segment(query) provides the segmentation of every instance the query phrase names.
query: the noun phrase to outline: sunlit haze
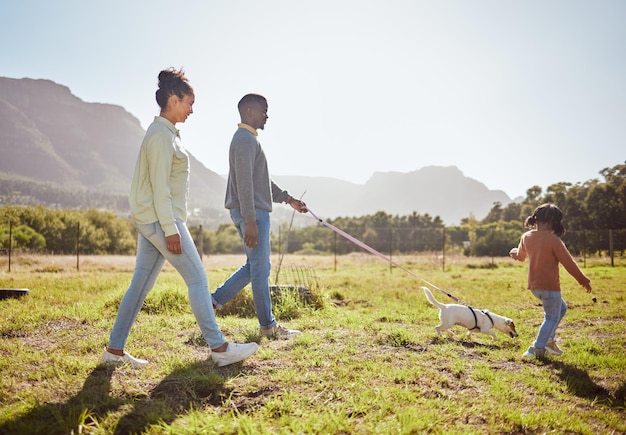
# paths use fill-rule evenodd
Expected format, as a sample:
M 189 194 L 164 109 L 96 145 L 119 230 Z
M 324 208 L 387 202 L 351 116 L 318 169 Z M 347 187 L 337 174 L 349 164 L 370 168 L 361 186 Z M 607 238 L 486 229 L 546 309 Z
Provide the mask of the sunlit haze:
M 154 98 L 159 70 L 171 66 L 184 68 L 197 97 L 194 111 L 185 124 L 179 124 L 184 146 L 211 170 L 225 175 L 229 142 L 239 120 L 236 104 L 248 92 L 262 93 L 269 101 L 269 119 L 259 138 L 268 156 L 271 174 L 331 177 L 362 184 L 375 172 L 411 172 L 426 166 L 456 166 L 466 175 L 513 197 L 524 196 L 528 187 L 565 181 L 573 184 L 600 177 L 598 171 L 626 161 L 626 2 L 622 1 L 343 1 L 167 1 L 1 0 L 0 5 L 0 77 L 48 79 L 65 86 L 83 101 L 121 105 L 147 127 L 159 110 Z M 406 186 L 411 189 L 426 189 L 430 186 Z

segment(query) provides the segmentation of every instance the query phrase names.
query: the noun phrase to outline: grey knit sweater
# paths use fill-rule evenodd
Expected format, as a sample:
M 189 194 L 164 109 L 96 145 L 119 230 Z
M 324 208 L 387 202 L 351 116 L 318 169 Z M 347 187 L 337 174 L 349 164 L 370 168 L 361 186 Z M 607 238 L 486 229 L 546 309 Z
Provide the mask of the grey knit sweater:
M 247 129 L 240 126 L 235 133 L 230 144 L 229 155 L 229 171 L 225 199 L 225 208 L 230 209 L 239 209 L 246 222 L 256 221 L 256 209 L 272 212 L 272 202 L 280 203 L 286 201 L 289 195 L 270 180 L 266 157 L 256 136 Z

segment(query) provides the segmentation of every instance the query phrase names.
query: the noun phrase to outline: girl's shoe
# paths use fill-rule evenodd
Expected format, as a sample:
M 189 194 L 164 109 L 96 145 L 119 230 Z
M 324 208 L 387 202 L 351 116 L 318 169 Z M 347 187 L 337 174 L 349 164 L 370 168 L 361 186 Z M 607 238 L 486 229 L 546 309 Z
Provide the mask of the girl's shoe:
M 545 357 L 546 349 L 539 349 L 531 346 L 528 349 L 522 356 L 524 357 L 531 358 L 536 358 L 540 359 Z
M 563 354 L 563 351 L 559 348 L 554 340 L 551 340 L 546 343 L 545 350 L 550 354 L 554 355 L 559 356 Z

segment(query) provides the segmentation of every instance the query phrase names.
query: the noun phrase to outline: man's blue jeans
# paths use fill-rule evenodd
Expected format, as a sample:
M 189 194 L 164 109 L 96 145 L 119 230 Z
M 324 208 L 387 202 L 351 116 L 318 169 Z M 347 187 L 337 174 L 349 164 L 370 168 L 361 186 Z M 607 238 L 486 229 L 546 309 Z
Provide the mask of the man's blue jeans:
M 543 349 L 548 341 L 554 340 L 557 329 L 567 310 L 567 306 L 561 295 L 561 291 L 532 290 L 533 295 L 541 301 L 544 309 L 544 320 L 540 328 L 536 339 L 534 345 L 535 348 Z
M 241 238 L 246 256 L 246 263 L 235 272 L 212 294 L 213 300 L 219 308 L 233 298 L 247 285 L 251 282 L 255 309 L 261 328 L 266 328 L 276 325 L 276 320 L 272 311 L 272 306 L 269 288 L 269 279 L 271 267 L 270 254 L 270 212 L 256 209 L 256 222 L 258 230 L 258 241 L 256 246 L 250 250 L 243 242 L 246 227 L 246 223 L 239 209 L 231 209 L 230 214 L 233 222 L 237 228 Z
M 208 287 L 208 278 L 192 238 L 184 222 L 176 220 L 176 225 L 181 236 L 182 248 L 182 254 L 176 255 L 167 250 L 164 232 L 158 222 L 150 224 L 136 224 L 138 235 L 136 263 L 135 269 L 131 283 L 121 301 L 116 319 L 110 335 L 108 346 L 113 349 L 123 350 L 132 326 L 140 310 L 147 295 L 154 285 L 158 275 L 167 259 L 181 275 L 188 288 L 188 296 L 192 310 L 204 338 L 212 349 L 218 347 L 226 342 L 222 333 L 217 324 Z

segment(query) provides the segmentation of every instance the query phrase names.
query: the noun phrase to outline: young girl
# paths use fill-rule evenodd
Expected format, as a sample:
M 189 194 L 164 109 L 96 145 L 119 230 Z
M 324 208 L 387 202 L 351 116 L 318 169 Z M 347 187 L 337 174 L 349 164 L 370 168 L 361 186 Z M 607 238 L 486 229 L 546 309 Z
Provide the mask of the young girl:
M 591 290 L 590 280 L 580 269 L 560 238 L 566 232 L 561 222 L 563 215 L 560 209 L 553 204 L 547 203 L 536 208 L 532 215 L 527 218 L 524 225 L 529 231 L 523 234 L 517 248 L 511 249 L 510 255 L 514 260 L 524 261 L 527 256 L 529 260 L 528 279 L 528 288 L 542 303 L 544 311 L 544 319 L 534 343 L 524 354 L 525 357 L 544 357 L 546 352 L 555 355 L 562 355 L 562 350 L 556 345 L 555 334 L 558 326 L 566 312 L 567 306 L 561 295 L 559 275 L 559 262 L 590 294 Z

